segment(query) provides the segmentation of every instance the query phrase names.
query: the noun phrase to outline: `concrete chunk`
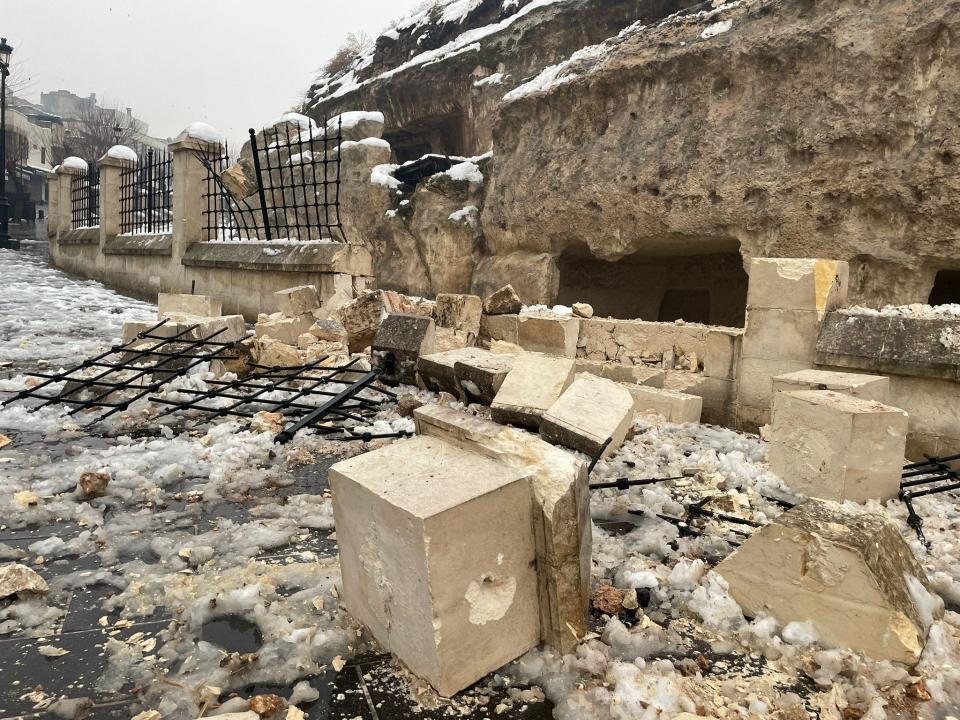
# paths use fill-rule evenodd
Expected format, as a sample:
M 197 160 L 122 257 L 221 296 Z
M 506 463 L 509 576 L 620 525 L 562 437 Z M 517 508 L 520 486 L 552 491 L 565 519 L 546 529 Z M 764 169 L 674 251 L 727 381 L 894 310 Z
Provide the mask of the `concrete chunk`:
M 482 309 L 482 302 L 479 297 L 472 295 L 442 293 L 437 295 L 434 314 L 438 327 L 452 329 L 459 332 L 470 333 L 475 337 L 479 334 Z
M 304 285 L 281 290 L 273 294 L 280 312 L 287 317 L 299 317 L 321 307 L 319 294 L 316 285 Z
M 489 315 L 519 314 L 523 307 L 522 301 L 512 286 L 508 284 L 496 291 L 486 298 L 483 304 L 483 312 Z
M 329 470 L 343 584 L 342 598 L 350 614 L 365 625 L 379 642 L 415 673 L 429 681 L 440 694 L 450 696 L 526 652 L 540 641 L 532 506 L 529 471 L 507 466 L 434 437 L 420 436 L 336 464 Z
M 634 399 L 621 383 L 587 374 L 580 374 L 544 415 L 540 427 L 541 436 L 549 442 L 575 449 L 595 458 L 609 441 L 603 452 L 604 458 L 619 449 L 633 421 L 634 415 Z
M 573 358 L 577 357 L 577 345 L 580 327 L 580 319 L 568 316 L 528 315 L 520 315 L 518 321 L 518 337 L 517 342 L 524 350 L 562 357 Z
M 928 579 L 894 523 L 885 514 L 854 510 L 836 503 L 809 499 L 758 531 L 715 569 L 729 583 L 729 592 L 749 616 L 772 615 L 782 624 L 810 621 L 825 644 L 849 648 L 875 658 L 913 665 L 919 660 L 932 619 L 942 614 L 942 602 L 932 593 Z
M 493 419 L 499 422 L 537 429 L 543 415 L 569 386 L 574 377 L 575 364 L 573 360 L 558 358 L 532 353 L 522 353 L 515 356 L 513 368 L 504 381 L 491 406 Z
M 779 375 L 773 378 L 773 392 L 805 390 L 829 390 L 868 400 L 872 400 L 882 403 L 888 403 L 890 382 L 889 378 L 882 376 L 811 369 Z
M 808 391 L 778 392 L 774 397 L 771 425 L 765 429 L 764 438 L 770 442 L 769 462 L 772 471 L 778 475 L 797 493 L 831 500 L 863 502 L 870 499 L 886 500 L 897 496 L 904 462 L 908 415 L 901 409 L 831 391 Z
M 257 337 L 263 338 L 267 337 L 291 345 L 297 345 L 298 340 L 301 335 L 308 332 L 315 322 L 313 314 L 307 313 L 294 317 L 266 318 L 257 322 L 255 326 Z
M 433 436 L 526 472 L 530 470 L 535 504 L 534 522 L 537 558 L 541 630 L 542 641 L 564 653 L 573 651 L 578 643 L 574 633 L 581 638 L 586 630 L 586 617 L 589 598 L 592 542 L 587 465 L 571 453 L 550 444 L 533 434 L 438 405 L 427 405 L 414 412 L 418 434 Z
M 158 319 L 164 319 L 168 314 L 187 315 L 205 317 L 214 317 L 222 315 L 222 303 L 207 295 L 201 295 L 166 293 L 158 293 Z
M 849 269 L 847 262 L 824 259 L 769 258 L 753 258 L 749 266 L 749 282 L 747 302 L 748 309 L 772 309 L 817 311 L 821 317 L 830 310 L 846 306 L 847 302 Z
M 704 398 L 668 389 L 655 388 L 632 384 L 621 384 L 633 398 L 635 415 L 654 413 L 661 415 L 671 422 L 678 423 L 695 423 L 700 422 Z
M 422 355 L 429 355 L 434 351 L 435 341 L 435 324 L 432 318 L 422 316 L 405 314 L 391 314 L 382 322 L 371 347 L 371 357 L 373 366 L 381 370 L 381 378 L 388 383 L 416 384 L 418 358 Z

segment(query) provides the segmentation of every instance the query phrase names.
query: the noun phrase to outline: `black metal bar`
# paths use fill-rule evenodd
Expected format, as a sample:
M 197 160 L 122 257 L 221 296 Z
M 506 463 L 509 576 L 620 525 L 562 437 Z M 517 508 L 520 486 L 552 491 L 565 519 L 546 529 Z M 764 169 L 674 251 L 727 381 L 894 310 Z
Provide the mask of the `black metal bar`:
M 320 406 L 316 410 L 292 424 L 277 435 L 276 441 L 281 444 L 288 442 L 301 430 L 313 424 L 327 415 L 331 411 L 375 381 L 381 372 L 375 369 L 366 373 L 352 385 Z
M 588 475 L 592 474 L 593 470 L 612 441 L 612 437 L 606 439 L 591 460 L 588 469 Z
M 937 482 L 941 482 L 945 480 L 956 479 L 958 474 L 951 472 L 943 475 L 937 475 L 904 482 L 901 483 L 900 488 L 903 489 Z
M 956 482 L 951 484 L 908 493 L 908 496 L 912 499 L 940 493 L 949 492 L 956 490 L 960 490 L 960 482 Z
M 263 179 L 259 154 L 257 147 L 256 137 L 256 133 L 254 129 L 250 128 L 249 133 L 256 177 L 257 179 L 263 226 L 267 241 L 271 240 L 271 233 L 266 201 Z
M 630 487 L 648 485 L 662 482 L 685 479 L 685 476 L 675 476 L 677 477 L 635 479 L 621 478 L 608 482 L 590 483 L 589 488 L 593 490 L 598 489 L 602 489 L 615 488 L 619 490 L 628 490 Z
M 933 457 L 927 456 L 927 460 L 923 462 L 912 463 L 904 466 L 904 470 L 910 470 L 926 466 L 942 463 L 946 463 L 960 460 L 960 454 L 956 454 L 954 455 L 939 457 Z

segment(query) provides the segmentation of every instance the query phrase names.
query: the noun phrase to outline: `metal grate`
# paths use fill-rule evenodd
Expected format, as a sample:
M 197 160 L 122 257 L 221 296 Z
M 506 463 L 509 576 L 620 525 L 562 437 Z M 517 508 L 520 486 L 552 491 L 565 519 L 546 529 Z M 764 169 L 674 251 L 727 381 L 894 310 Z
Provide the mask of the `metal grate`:
M 151 149 L 140 156 L 136 165 L 122 172 L 120 190 L 121 203 L 120 214 L 120 234 L 150 234 L 171 232 L 172 226 L 172 188 L 173 182 L 172 157 L 168 151 Z
M 960 460 L 960 454 L 948 456 L 936 457 L 927 456 L 925 461 L 906 465 L 902 474 L 899 497 L 906 506 L 908 513 L 908 523 L 915 531 L 919 540 L 929 549 L 930 545 L 923 533 L 923 521 L 914 507 L 913 500 L 921 497 L 960 490 L 960 473 L 950 466 Z
M 342 120 L 338 118 L 335 123 L 325 123 L 320 129 L 311 123 L 306 126 L 287 123 L 256 133 L 254 129 L 249 130 L 250 140 L 237 159 L 232 159 L 226 150 L 222 156 L 213 157 L 201 152 L 196 155 L 207 170 L 204 218 L 205 236 L 210 239 L 241 241 L 257 240 L 264 241 L 284 240 L 303 241 L 326 239 L 345 241 L 340 210 Z M 229 168 L 230 178 L 223 175 Z
M 89 162 L 87 169 L 84 173 L 77 173 L 72 176 L 70 185 L 71 217 L 71 228 L 95 227 L 99 225 L 99 172 L 96 163 Z

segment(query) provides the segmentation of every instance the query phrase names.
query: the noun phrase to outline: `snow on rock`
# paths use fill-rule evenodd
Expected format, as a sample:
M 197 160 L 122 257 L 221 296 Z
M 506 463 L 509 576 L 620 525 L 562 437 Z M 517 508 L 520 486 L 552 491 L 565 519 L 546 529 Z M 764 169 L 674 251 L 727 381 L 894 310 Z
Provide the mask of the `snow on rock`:
M 503 83 L 505 76 L 504 72 L 498 72 L 481 79 L 474 81 L 474 87 L 484 87 L 488 86 L 499 85 Z
M 482 184 L 484 181 L 484 177 L 477 164 L 469 160 L 454 165 L 447 170 L 444 174 L 456 181 L 466 181 L 477 184 Z
M 227 142 L 225 135 L 207 123 L 197 121 L 187 126 L 181 134 L 179 138 L 198 140 L 213 145 L 223 145 Z
M 69 156 L 63 160 L 59 167 L 71 170 L 78 170 L 83 172 L 87 172 L 89 167 L 87 162 L 81 158 L 74 156 Z
M 889 305 L 879 309 L 869 308 L 861 306 L 853 306 L 839 310 L 840 313 L 850 315 L 861 315 L 891 317 L 903 317 L 921 319 L 947 319 L 960 318 L 960 304 L 948 304 L 933 306 L 926 304 L 917 303 L 908 305 L 896 306 Z
M 384 186 L 390 189 L 395 190 L 401 186 L 401 182 L 394 177 L 393 173 L 397 170 L 399 166 L 395 164 L 383 164 L 374 167 L 371 172 L 370 182 L 374 184 Z
M 370 121 L 382 124 L 384 123 L 384 116 L 382 112 L 370 111 L 349 111 L 333 117 L 328 120 L 326 125 L 327 129 L 332 131 L 338 126 L 338 122 L 342 123 L 342 128 L 347 129 L 352 129 L 364 121 Z
M 732 19 L 727 19 L 725 20 L 713 23 L 706 27 L 702 32 L 700 36 L 703 39 L 708 39 L 727 32 L 732 28 L 733 23 Z
M 448 219 L 452 222 L 459 223 L 465 223 L 472 226 L 476 226 L 479 213 L 479 209 L 475 206 L 471 205 L 465 207 L 450 214 Z
M 274 127 L 283 124 L 292 124 L 297 126 L 303 131 L 317 130 L 318 127 L 315 121 L 307 116 L 296 112 L 288 112 L 275 119 L 270 123 L 270 127 Z
M 132 149 L 123 145 L 114 145 L 107 151 L 106 156 L 110 158 L 136 163 L 138 159 L 136 152 Z

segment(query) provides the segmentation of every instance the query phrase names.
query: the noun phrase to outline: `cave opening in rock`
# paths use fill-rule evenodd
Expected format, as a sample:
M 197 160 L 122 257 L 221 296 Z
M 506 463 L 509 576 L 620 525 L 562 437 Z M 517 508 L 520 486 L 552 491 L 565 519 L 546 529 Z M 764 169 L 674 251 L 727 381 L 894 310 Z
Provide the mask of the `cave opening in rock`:
M 951 304 L 960 304 L 960 270 L 942 270 L 937 273 L 932 290 L 929 297 L 928 303 L 932 306 Z
M 395 154 L 396 162 L 402 163 L 418 159 L 427 154 L 462 156 L 467 154 L 463 115 L 459 112 L 452 112 L 447 114 L 421 118 L 400 130 L 384 133 L 384 139 L 388 141 Z
M 599 259 L 592 255 L 585 243 L 570 243 L 559 257 L 560 282 L 557 302 L 568 305 L 577 301 L 591 303 L 597 316 L 670 322 L 680 319 L 691 322 L 738 327 L 744 326 L 748 277 L 744 269 L 742 259 L 735 241 L 707 247 L 715 252 L 688 252 L 673 254 L 662 251 L 642 251 L 612 262 Z

